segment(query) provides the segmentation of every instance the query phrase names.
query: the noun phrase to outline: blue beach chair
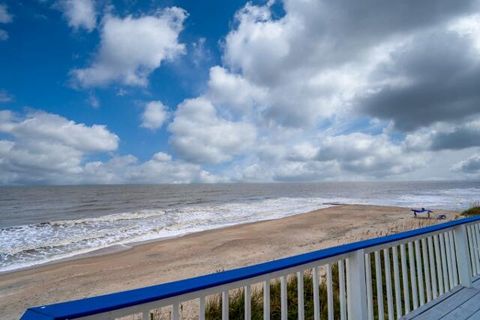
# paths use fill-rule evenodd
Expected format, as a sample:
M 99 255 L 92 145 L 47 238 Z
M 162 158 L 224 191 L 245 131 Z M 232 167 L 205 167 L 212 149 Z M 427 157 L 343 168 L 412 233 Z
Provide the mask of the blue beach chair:
M 428 217 L 429 218 L 430 218 L 430 214 L 434 212 L 432 210 L 428 210 L 424 208 L 420 208 L 422 209 L 411 209 L 412 213 L 413 211 L 414 217 L 417 217 L 417 214 L 422 213 L 427 213 Z

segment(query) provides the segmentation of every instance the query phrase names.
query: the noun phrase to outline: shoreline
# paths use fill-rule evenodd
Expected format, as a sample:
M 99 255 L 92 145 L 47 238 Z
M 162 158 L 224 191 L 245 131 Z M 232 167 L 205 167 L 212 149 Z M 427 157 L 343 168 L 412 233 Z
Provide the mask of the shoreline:
M 97 252 L 96 254 L 69 259 L 0 274 L 0 306 L 6 319 L 17 319 L 27 307 L 75 299 L 162 283 L 276 259 L 336 245 L 418 227 L 425 223 L 437 223 L 442 221 L 412 218 L 408 208 L 381 206 L 353 205 L 339 205 L 287 217 L 229 226 L 217 229 L 206 230 L 168 239 L 154 240 L 133 244 L 123 250 L 112 252 Z M 446 210 L 440 210 L 452 217 L 454 212 Z
M 107 255 L 132 249 L 134 247 L 150 243 L 181 238 L 189 235 L 198 234 L 205 232 L 213 231 L 238 226 L 253 224 L 261 222 L 273 221 L 317 211 L 327 209 L 335 206 L 350 205 L 353 204 L 333 203 L 323 203 L 322 205 L 327 207 L 320 208 L 305 212 L 292 214 L 292 215 L 275 218 L 263 219 L 243 223 L 223 225 L 213 227 L 198 231 L 182 233 L 175 235 L 151 239 L 120 243 L 110 245 L 100 248 L 94 248 L 90 251 L 81 253 L 76 253 L 71 256 L 64 257 L 44 262 L 34 263 L 30 265 L 9 270 L 0 271 L 0 276 L 11 273 L 33 269 L 58 263 L 80 259 Z

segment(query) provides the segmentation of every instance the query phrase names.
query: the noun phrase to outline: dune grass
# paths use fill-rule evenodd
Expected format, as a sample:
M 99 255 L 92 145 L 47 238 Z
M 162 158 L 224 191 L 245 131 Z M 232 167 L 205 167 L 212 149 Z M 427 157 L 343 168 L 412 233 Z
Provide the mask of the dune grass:
M 462 215 L 465 216 L 469 216 L 480 215 L 480 201 L 473 203 L 470 208 L 462 212 Z

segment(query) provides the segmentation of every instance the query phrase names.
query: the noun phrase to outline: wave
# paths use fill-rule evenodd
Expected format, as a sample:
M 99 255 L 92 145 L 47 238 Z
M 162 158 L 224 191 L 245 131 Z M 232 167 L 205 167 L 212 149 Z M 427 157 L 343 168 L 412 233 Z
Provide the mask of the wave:
M 295 197 L 265 198 L 251 197 L 247 200 L 227 203 L 213 204 L 201 203 L 200 198 L 187 205 L 157 209 L 133 211 L 71 220 L 60 220 L 0 228 L 0 272 L 13 270 L 71 257 L 116 245 L 127 245 L 131 243 L 179 236 L 191 233 L 244 223 L 280 218 L 331 206 L 336 203 L 355 204 L 389 205 L 409 207 L 421 207 L 451 209 L 467 208 L 478 196 L 478 188 L 454 189 L 417 191 L 409 193 L 373 194 L 363 198 L 335 197 Z

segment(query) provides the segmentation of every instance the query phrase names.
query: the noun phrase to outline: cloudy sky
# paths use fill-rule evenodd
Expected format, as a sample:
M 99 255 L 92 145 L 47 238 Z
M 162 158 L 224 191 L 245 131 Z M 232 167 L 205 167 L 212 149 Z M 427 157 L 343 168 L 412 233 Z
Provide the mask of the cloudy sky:
M 171 183 L 248 181 L 399 180 L 480 179 L 480 1 L 426 0 L 422 1 L 346 0 L 223 1 L 45 0 L 0 0 L 0 184 Z

